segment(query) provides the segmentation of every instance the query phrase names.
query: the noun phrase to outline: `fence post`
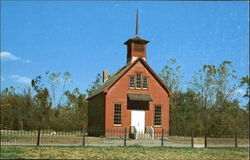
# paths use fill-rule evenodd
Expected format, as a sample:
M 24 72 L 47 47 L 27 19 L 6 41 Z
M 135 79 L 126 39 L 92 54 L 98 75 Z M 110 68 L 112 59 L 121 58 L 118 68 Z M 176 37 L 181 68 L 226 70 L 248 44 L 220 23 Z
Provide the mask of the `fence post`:
M 39 125 L 38 131 L 37 144 L 38 147 L 40 144 L 40 127 Z
M 163 146 L 163 142 L 164 134 L 164 129 L 162 129 L 161 144 L 161 146 Z
M 193 130 L 191 130 L 191 147 L 193 148 L 194 147 L 193 134 Z
M 124 146 L 126 146 L 126 138 L 127 132 L 127 128 L 125 128 L 124 141 Z
M 207 148 L 207 131 L 205 129 L 205 148 Z
M 235 131 L 235 147 L 237 148 L 238 147 L 237 142 L 237 131 Z
M 85 146 L 85 140 L 86 132 L 86 128 L 84 128 L 83 131 L 83 144 L 82 142 L 83 146 Z

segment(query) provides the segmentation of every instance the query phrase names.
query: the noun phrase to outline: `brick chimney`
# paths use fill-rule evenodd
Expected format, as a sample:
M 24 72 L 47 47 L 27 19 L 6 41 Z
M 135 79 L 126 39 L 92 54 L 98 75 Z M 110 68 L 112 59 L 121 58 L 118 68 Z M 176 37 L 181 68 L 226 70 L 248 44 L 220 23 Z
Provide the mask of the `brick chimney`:
M 108 73 L 108 71 L 103 71 L 103 83 L 107 81 L 109 76 Z

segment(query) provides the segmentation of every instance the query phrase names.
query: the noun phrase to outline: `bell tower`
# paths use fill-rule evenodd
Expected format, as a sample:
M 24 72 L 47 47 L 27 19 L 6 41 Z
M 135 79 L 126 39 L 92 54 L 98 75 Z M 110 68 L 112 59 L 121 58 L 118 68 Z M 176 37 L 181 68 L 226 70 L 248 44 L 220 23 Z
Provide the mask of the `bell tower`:
M 136 35 L 135 37 L 128 40 L 123 44 L 127 45 L 127 63 L 131 63 L 136 60 L 136 59 L 140 57 L 144 59 L 146 62 L 146 45 L 149 41 L 143 39 L 138 36 L 138 11 L 137 9 L 136 20 Z

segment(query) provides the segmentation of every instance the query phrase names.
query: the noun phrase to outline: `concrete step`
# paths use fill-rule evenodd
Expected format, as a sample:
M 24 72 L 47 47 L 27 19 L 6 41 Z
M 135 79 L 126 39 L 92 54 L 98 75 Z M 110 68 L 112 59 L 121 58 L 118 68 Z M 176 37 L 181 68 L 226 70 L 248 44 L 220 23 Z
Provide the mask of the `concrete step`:
M 137 133 L 136 135 L 137 139 L 152 139 L 151 135 L 148 133 Z

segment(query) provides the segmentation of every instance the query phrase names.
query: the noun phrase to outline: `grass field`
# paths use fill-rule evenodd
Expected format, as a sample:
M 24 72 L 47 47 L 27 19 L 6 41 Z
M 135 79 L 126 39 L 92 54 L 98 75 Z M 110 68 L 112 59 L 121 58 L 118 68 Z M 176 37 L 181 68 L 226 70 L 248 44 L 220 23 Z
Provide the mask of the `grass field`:
M 242 160 L 249 159 L 248 148 L 201 148 L 197 149 L 189 148 L 181 148 L 159 147 L 143 147 L 139 146 L 123 147 L 46 147 L 16 146 L 1 146 L 1 159 L 55 159 L 200 159 L 233 159 L 231 160 L 244 159 Z

